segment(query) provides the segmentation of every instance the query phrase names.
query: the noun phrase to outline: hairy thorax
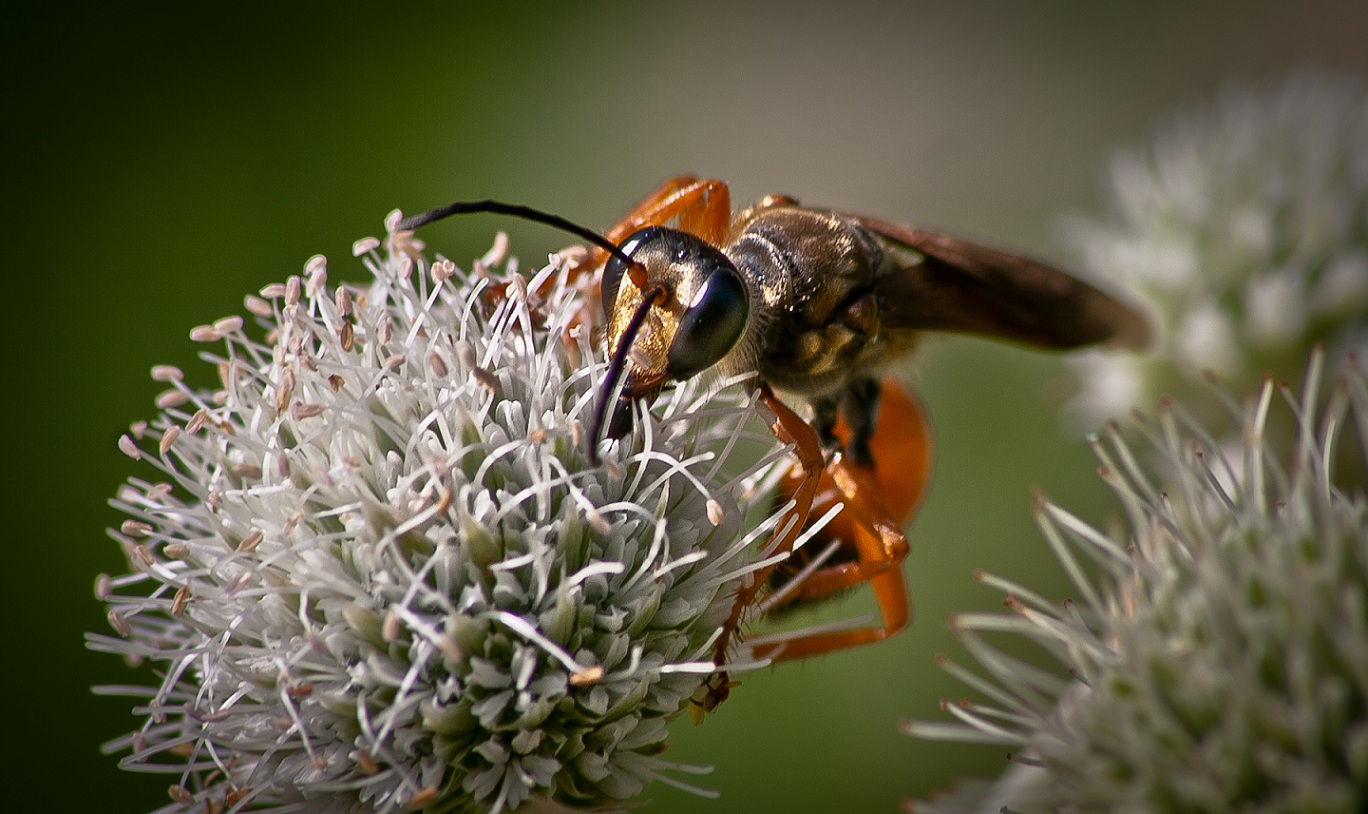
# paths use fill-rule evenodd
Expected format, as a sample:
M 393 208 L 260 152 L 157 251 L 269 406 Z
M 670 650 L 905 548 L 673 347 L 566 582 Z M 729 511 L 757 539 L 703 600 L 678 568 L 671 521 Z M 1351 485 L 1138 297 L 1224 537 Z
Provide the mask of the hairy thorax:
M 751 285 L 752 320 L 749 330 L 723 364 L 734 370 L 756 370 L 761 378 L 782 390 L 809 397 L 829 394 L 845 387 L 852 379 L 876 376 L 880 367 L 914 347 L 917 331 L 882 329 L 875 283 L 888 269 L 885 254 L 876 240 L 859 224 L 838 214 L 787 206 L 760 210 L 743 222 L 726 250 Z

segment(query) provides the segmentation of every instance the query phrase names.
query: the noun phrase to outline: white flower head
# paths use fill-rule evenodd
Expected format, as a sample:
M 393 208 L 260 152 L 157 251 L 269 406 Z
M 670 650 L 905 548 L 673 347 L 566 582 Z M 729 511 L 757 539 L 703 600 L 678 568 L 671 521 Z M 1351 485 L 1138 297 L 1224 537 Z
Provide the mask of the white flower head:
M 960 723 L 910 722 L 905 729 L 915 736 L 997 744 L 1017 750 L 1018 763 L 992 788 L 980 786 L 916 805 L 916 811 L 1112 812 L 1361 811 L 1368 809 L 1368 498 L 1362 484 L 1368 461 L 1368 372 L 1350 355 L 1330 388 L 1322 385 L 1323 356 L 1312 355 L 1300 395 L 1267 381 L 1242 411 L 1228 395 L 1218 399 L 1241 414 L 1244 440 L 1229 451 L 1185 411 L 1169 403 L 1140 427 L 1141 451 L 1116 427 L 1095 442 L 1103 477 L 1119 500 L 1124 518 L 1113 531 L 1100 531 L 1043 498 L 1037 505 L 1037 522 L 1077 589 L 1077 600 L 1059 606 L 1017 584 L 989 575 L 983 581 L 1009 594 L 1008 613 L 962 614 L 955 626 L 983 673 L 947 661 L 946 667 L 988 702 L 945 705 Z M 1003 634 L 1034 641 L 1060 663 L 1069 680 L 1005 653 L 989 638 Z M 1298 429 L 1289 444 L 1275 446 L 1265 429 L 1277 412 L 1288 414 Z M 1351 474 L 1337 479 L 1337 465 Z
M 90 635 L 90 646 L 153 665 L 159 686 L 102 688 L 140 698 L 141 728 L 110 747 L 129 750 L 125 767 L 174 775 L 168 811 L 500 811 L 531 806 L 605 806 L 629 799 L 667 770 L 692 770 L 662 761 L 666 728 L 715 667 L 712 648 L 740 582 L 757 567 L 755 550 L 777 521 L 763 487 L 783 466 L 783 450 L 730 472 L 731 450 L 748 436 L 752 398 L 686 383 L 657 401 L 652 416 L 595 467 L 589 464 L 582 433 L 603 371 L 581 292 L 554 263 L 529 280 L 503 261 L 503 242 L 468 275 L 446 260 L 427 262 L 420 243 L 391 222 L 389 238 L 357 243 L 373 283 L 330 287 L 322 257 L 311 259 L 304 274 L 246 299 L 260 332 L 233 317 L 194 330 L 192 338 L 216 345 L 220 390 L 195 389 L 172 367 L 152 371 L 171 387 L 157 399 L 161 414 L 119 441 L 124 452 L 158 470 L 153 480 L 131 479 L 112 503 L 129 517 L 112 535 L 128 555 L 131 573 L 98 583 L 116 636 Z
M 1133 405 L 1151 403 L 1163 393 L 1191 403 L 1204 392 L 1203 376 L 1210 371 L 1235 388 L 1254 387 L 1266 372 L 1290 381 L 1314 342 L 1325 342 L 1331 353 L 1368 352 L 1368 90 L 1352 81 L 1306 73 L 1270 91 L 1231 91 L 1213 109 L 1186 113 L 1159 129 L 1147 147 L 1119 155 L 1111 165 L 1108 214 L 1066 223 L 1066 238 L 1077 247 L 1083 265 L 1099 279 L 1109 279 L 1147 300 L 1156 340 L 1149 353 L 1125 355 L 1088 352 L 1076 356 L 1083 390 L 1075 405 L 1091 423 L 1124 415 Z M 1202 417 L 1210 422 L 1222 417 L 1213 410 Z

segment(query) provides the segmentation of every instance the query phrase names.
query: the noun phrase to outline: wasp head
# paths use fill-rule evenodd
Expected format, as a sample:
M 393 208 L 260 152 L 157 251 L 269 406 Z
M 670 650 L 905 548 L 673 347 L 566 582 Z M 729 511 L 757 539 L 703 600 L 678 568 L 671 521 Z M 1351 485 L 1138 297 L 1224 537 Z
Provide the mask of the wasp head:
M 608 425 L 608 438 L 622 438 L 630 428 L 633 401 L 653 397 L 668 382 L 685 380 L 719 363 L 743 334 L 750 313 L 748 288 L 733 263 L 718 249 L 694 235 L 667 227 L 649 226 L 629 235 L 607 262 L 602 275 L 601 294 L 607 325 L 607 346 L 612 362 L 600 393 L 599 416 L 604 414 L 620 376 L 625 380 Z M 597 439 L 602 420 L 597 419 L 593 437 Z

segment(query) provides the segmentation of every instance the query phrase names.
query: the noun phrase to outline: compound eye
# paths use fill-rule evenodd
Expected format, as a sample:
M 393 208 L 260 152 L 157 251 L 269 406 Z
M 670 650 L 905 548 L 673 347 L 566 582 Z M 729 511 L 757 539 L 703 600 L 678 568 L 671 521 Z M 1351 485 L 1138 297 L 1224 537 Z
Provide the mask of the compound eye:
M 708 277 L 682 316 L 668 352 L 667 373 L 673 379 L 684 380 L 716 364 L 727 354 L 740 338 L 748 318 L 748 293 L 739 275 L 731 268 L 716 268 Z
M 612 254 L 605 265 L 601 278 L 601 301 L 605 314 L 611 314 L 616 301 L 623 276 L 627 271 L 628 265 L 618 254 Z M 621 252 L 629 257 L 633 256 L 642 245 L 657 238 L 661 228 L 652 226 L 641 229 L 631 234 L 620 245 Z

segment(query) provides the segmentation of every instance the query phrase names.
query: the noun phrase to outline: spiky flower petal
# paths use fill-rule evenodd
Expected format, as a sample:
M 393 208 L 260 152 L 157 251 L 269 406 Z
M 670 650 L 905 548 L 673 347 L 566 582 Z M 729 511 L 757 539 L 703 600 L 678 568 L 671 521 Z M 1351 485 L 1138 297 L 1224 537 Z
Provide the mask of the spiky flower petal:
M 711 647 L 739 581 L 754 568 L 755 546 L 776 520 L 745 516 L 782 451 L 732 472 L 727 455 L 748 433 L 749 398 L 684 384 L 660 402 L 644 428 L 590 467 L 581 431 L 602 367 L 585 320 L 584 297 L 553 264 L 526 282 L 497 249 L 467 275 L 443 259 L 429 264 L 411 233 L 357 245 L 374 281 L 364 286 L 328 286 L 324 259 L 312 259 L 305 272 L 246 300 L 261 333 L 234 316 L 194 330 L 191 338 L 216 346 L 220 390 L 196 389 L 171 367 L 153 370 L 171 388 L 158 398 L 161 415 L 119 440 L 121 449 L 158 472 L 152 480 L 131 479 L 113 503 L 129 517 L 112 535 L 127 553 L 132 573 L 99 581 L 115 636 L 91 635 L 90 646 L 152 665 L 160 685 L 102 688 L 139 699 L 142 727 L 110 748 L 130 748 L 125 767 L 175 775 L 168 811 L 497 811 L 536 805 L 603 806 L 626 800 L 674 766 L 662 760 L 666 728 L 713 667 Z
M 1223 413 L 1203 408 L 1205 370 L 1238 390 L 1253 388 L 1265 373 L 1291 380 L 1314 342 L 1325 342 L 1331 353 L 1368 352 L 1368 90 L 1351 80 L 1304 73 L 1271 90 L 1230 92 L 1213 109 L 1187 112 L 1159 129 L 1146 147 L 1119 155 L 1112 163 L 1106 216 L 1069 222 L 1065 236 L 1077 246 L 1084 268 L 1148 300 L 1156 339 L 1150 354 L 1125 355 L 1090 352 L 1076 357 L 1083 389 L 1076 403 L 1092 426 L 1168 394 L 1191 406 L 1215 432 Z
M 1356 467 L 1368 467 L 1368 377 L 1358 359 L 1349 357 L 1330 388 L 1322 385 L 1322 356 L 1313 355 L 1299 396 L 1268 381 L 1242 412 L 1243 442 L 1238 451 L 1225 448 L 1185 411 L 1167 402 L 1140 430 L 1140 448 L 1116 428 L 1095 443 L 1103 477 L 1118 498 L 1125 520 L 1115 531 L 1100 531 L 1043 498 L 1037 505 L 1037 523 L 1077 588 L 1078 600 L 1058 606 L 1007 580 L 985 576 L 985 582 L 1008 592 L 1010 613 L 961 615 L 956 628 L 986 674 L 952 664 L 947 667 L 987 699 L 987 704 L 950 706 L 960 724 L 909 722 L 907 730 L 917 736 L 996 743 L 1020 750 L 1023 760 L 996 788 L 917 805 L 919 811 L 1114 812 L 1323 812 L 1368 810 L 1368 499 L 1361 487 L 1341 488 L 1332 475 L 1341 438 Z M 1004 633 L 1038 642 L 1072 677 L 1070 681 L 1002 653 L 989 637 Z M 1297 428 L 1290 449 L 1270 444 L 1266 427 L 1281 410 Z

